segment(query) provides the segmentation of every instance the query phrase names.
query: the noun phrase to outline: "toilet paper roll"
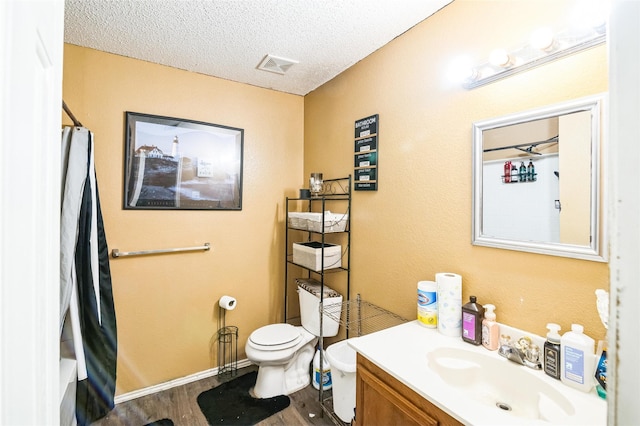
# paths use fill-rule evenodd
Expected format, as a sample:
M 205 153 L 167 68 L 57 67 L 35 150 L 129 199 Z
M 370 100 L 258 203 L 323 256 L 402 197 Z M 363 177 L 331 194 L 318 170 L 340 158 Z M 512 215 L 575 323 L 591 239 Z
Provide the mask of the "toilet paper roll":
M 461 322 L 462 310 L 462 279 L 460 275 L 452 273 L 436 273 L 436 281 L 438 288 L 437 301 L 438 299 L 438 331 L 446 336 L 461 337 L 462 320 Z
M 236 308 L 237 302 L 235 298 L 230 296 L 224 295 L 219 301 L 219 306 L 224 309 L 228 310 L 232 310 Z

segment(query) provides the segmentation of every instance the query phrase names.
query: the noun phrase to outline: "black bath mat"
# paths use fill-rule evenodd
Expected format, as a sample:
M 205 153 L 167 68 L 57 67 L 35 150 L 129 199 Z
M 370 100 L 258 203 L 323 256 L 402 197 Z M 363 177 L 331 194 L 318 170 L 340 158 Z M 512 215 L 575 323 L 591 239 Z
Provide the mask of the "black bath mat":
M 249 393 L 250 388 L 256 384 L 257 372 L 253 371 L 202 393 L 197 398 L 198 405 L 208 421 L 209 425 L 235 425 L 242 426 L 255 424 L 289 406 L 290 400 L 288 396 L 282 395 L 270 398 L 261 399 L 253 398 Z

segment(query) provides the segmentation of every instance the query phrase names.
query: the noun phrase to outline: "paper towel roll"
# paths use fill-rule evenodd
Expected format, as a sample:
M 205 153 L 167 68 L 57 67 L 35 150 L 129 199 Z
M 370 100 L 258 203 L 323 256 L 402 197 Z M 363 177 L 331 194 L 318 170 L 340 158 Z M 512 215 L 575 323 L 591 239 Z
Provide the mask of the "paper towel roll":
M 461 337 L 462 293 L 462 280 L 461 276 L 453 273 L 436 273 L 436 282 L 438 286 L 438 293 L 437 297 L 438 303 L 438 331 L 446 336 Z
M 228 310 L 232 310 L 236 308 L 237 303 L 236 299 L 230 296 L 224 295 L 219 301 L 219 306 L 224 309 Z

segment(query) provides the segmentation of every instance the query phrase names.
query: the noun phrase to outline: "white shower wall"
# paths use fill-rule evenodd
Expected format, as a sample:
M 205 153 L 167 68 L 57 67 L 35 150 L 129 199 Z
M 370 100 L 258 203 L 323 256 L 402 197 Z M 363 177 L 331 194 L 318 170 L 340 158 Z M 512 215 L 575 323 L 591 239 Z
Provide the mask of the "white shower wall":
M 554 154 L 523 159 L 506 159 L 483 162 L 482 227 L 482 236 L 528 241 L 536 241 L 559 242 L 559 210 L 555 208 L 555 200 L 559 200 L 559 189 L 558 178 L 554 175 L 554 171 L 558 171 L 558 155 Z M 537 175 L 536 181 L 532 182 L 503 183 L 502 179 L 504 162 L 509 160 L 513 161 L 518 169 L 524 160 L 525 167 L 532 159 Z

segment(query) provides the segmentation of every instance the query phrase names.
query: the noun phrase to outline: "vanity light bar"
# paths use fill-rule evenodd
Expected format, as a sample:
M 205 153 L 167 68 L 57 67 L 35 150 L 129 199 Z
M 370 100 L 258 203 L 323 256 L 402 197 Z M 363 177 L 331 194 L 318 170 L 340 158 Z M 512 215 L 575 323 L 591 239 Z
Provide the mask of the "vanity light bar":
M 463 87 L 467 89 L 476 88 L 533 68 L 572 54 L 594 47 L 606 41 L 606 25 L 602 25 L 589 29 L 569 30 L 556 34 L 546 46 L 541 45 L 537 48 L 532 46 L 533 41 L 519 48 L 509 52 L 505 51 L 494 51 L 492 60 L 472 68 L 467 79 L 463 82 Z M 509 58 L 499 63 L 495 58 Z

